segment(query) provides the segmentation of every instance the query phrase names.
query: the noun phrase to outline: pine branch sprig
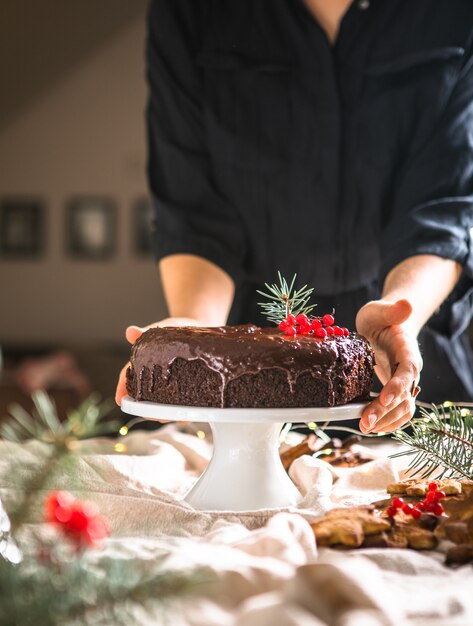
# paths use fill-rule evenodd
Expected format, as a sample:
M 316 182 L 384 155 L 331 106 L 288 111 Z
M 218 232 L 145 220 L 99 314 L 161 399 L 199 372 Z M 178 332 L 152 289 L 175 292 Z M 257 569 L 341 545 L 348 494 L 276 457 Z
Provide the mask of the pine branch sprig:
M 12 405 L 9 409 L 12 418 L 0 426 L 0 437 L 11 442 L 20 443 L 28 439 L 34 439 L 47 445 L 47 454 L 42 465 L 36 471 L 29 482 L 18 494 L 14 509 L 8 512 L 11 524 L 10 532 L 13 537 L 27 518 L 41 491 L 51 478 L 56 469 L 77 447 L 78 440 L 117 430 L 117 423 L 110 421 L 104 422 L 103 418 L 110 412 L 111 402 L 99 402 L 97 394 L 93 394 L 78 407 L 69 413 L 65 421 L 60 421 L 54 403 L 44 391 L 38 391 L 32 394 L 34 409 L 32 416 L 19 405 Z
M 271 284 L 265 283 L 267 292 L 257 290 L 257 293 L 267 298 L 270 302 L 257 302 L 268 320 L 277 324 L 287 317 L 290 312 L 295 316 L 302 313 L 307 315 L 317 306 L 309 304 L 313 288 L 309 288 L 305 285 L 297 290 L 293 289 L 297 275 L 295 273 L 289 285 L 286 279 L 282 277 L 281 273 L 278 271 L 279 284 Z
M 32 416 L 21 405 L 15 404 L 8 408 L 12 418 L 0 426 L 0 437 L 7 440 L 18 443 L 31 438 L 50 444 L 66 445 L 71 440 L 93 437 L 109 432 L 114 432 L 117 427 L 117 422 L 102 420 L 110 411 L 113 404 L 109 401 L 100 403 L 97 394 L 93 394 L 88 398 L 77 408 L 69 412 L 65 421 L 61 422 L 58 416 L 54 403 L 45 391 L 37 391 L 32 394 L 34 409 Z
M 112 623 L 117 626 L 136 623 L 136 611 L 146 614 L 146 622 L 161 623 L 152 619 L 161 616 L 168 601 L 197 593 L 210 580 L 204 571 L 179 572 L 166 570 L 162 564 L 152 564 L 149 559 L 136 558 L 131 565 L 122 558 L 104 558 L 97 563 L 82 556 L 76 559 L 58 560 L 49 564 L 35 563 L 34 567 L 30 558 L 26 558 L 16 566 L 0 558 L 0 622 L 6 626 L 17 626 L 21 624 L 32 624 L 36 626 L 95 625 Z
M 408 447 L 408 449 L 393 455 L 392 457 L 413 456 L 409 466 L 410 475 L 425 478 L 438 471 L 438 477 L 473 479 L 473 416 L 469 410 L 461 409 L 454 405 L 448 407 L 448 411 L 443 407 L 439 408 L 433 405 L 430 411 L 420 408 L 422 416 L 411 421 L 412 434 L 400 429 L 394 433 L 394 438 Z
M 196 592 L 210 581 L 205 571 L 178 572 L 167 568 L 163 562 L 137 558 L 131 560 L 105 554 L 105 558 L 88 558 L 86 553 L 64 539 L 58 532 L 20 533 L 31 512 L 59 465 L 64 469 L 65 464 L 74 458 L 78 440 L 99 434 L 117 427 L 113 423 L 100 421 L 109 412 L 109 403 L 98 403 L 96 395 L 89 398 L 61 423 L 54 404 L 45 393 L 39 392 L 33 396 L 35 410 L 33 416 L 17 405 L 11 408 L 12 419 L 0 427 L 0 434 L 6 439 L 18 443 L 30 438 L 44 443 L 48 454 L 32 476 L 16 493 L 13 510 L 9 515 L 0 502 L 0 624 L 7 626 L 34 624 L 38 626 L 61 626 L 83 624 L 124 626 L 136 622 L 136 615 L 145 615 L 146 623 L 165 623 L 161 618 L 169 602 Z

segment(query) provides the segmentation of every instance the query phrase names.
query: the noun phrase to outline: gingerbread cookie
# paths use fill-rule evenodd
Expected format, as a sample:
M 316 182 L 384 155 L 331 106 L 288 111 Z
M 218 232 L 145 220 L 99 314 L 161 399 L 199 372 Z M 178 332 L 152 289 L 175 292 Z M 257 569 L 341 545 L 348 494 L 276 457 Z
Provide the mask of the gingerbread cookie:
M 280 454 L 281 461 L 287 472 L 290 466 L 294 460 L 304 455 L 311 455 L 315 452 L 325 447 L 326 443 L 319 439 L 313 434 L 311 434 L 300 443 L 285 450 Z
M 473 561 L 473 481 L 462 481 L 462 494 L 452 497 L 445 501 L 445 511 L 447 516 L 442 520 L 435 532 L 437 537 L 452 542 L 456 545 L 449 548 L 447 552 L 446 562 L 450 565 L 461 565 Z
M 303 455 L 311 455 L 323 449 L 323 453 L 319 458 L 324 461 L 329 463 L 334 466 L 343 467 L 356 467 L 371 461 L 374 457 L 363 451 L 355 449 L 361 438 L 359 435 L 353 435 L 342 441 L 337 438 L 333 438 L 329 442 L 325 442 L 311 434 L 300 443 L 288 449 L 281 453 L 281 460 L 286 470 L 288 470 L 293 461 Z
M 379 534 L 366 537 L 362 547 L 408 548 L 418 550 L 432 550 L 437 546 L 438 541 L 433 532 L 414 523 L 408 523 L 404 524 L 396 524 L 387 531 Z
M 382 518 L 379 511 L 370 506 L 362 506 L 349 509 L 345 508 L 334 509 L 325 514 L 323 517 L 311 524 L 319 546 L 331 546 L 338 545 L 350 547 L 357 547 L 361 546 L 367 536 L 377 534 L 390 529 L 390 524 L 388 520 Z
M 425 496 L 428 491 L 428 485 L 433 481 L 430 479 L 412 479 L 395 483 L 389 484 L 387 488 L 388 493 L 397 495 L 420 496 Z M 435 481 L 439 490 L 443 491 L 447 495 L 456 495 L 461 493 L 462 487 L 460 481 L 449 479 L 439 479 Z
M 473 545 L 467 544 L 460 544 L 452 547 L 447 551 L 446 560 L 446 564 L 451 565 L 458 566 L 466 564 L 473 561 Z

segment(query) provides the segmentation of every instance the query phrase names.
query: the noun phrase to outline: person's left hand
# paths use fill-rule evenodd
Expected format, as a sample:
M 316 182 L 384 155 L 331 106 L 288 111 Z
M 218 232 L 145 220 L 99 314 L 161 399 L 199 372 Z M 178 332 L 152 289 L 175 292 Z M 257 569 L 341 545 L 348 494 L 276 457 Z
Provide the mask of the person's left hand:
M 357 331 L 367 339 L 374 349 L 376 365 L 375 370 L 378 377 L 384 386 L 378 397 L 364 409 L 360 422 L 360 429 L 364 432 L 392 432 L 411 419 L 415 409 L 415 405 L 412 391 L 417 386 L 422 365 L 422 360 L 416 338 L 404 323 L 412 314 L 412 305 L 406 300 L 400 300 L 394 303 L 379 300 L 369 302 L 359 310 L 356 320 Z

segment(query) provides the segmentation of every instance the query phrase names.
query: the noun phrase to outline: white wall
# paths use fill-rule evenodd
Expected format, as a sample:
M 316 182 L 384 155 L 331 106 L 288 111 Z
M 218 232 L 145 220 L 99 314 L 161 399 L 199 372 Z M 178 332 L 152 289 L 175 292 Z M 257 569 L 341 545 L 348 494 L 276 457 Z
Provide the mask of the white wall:
M 30 194 L 44 198 L 47 208 L 47 237 L 45 254 L 39 260 L 18 262 L 0 260 L 0 344 L 61 344 L 122 342 L 124 327 L 131 323 L 146 323 L 164 316 L 164 305 L 153 261 L 136 258 L 131 247 L 131 201 L 146 193 L 144 109 L 146 97 L 144 74 L 144 47 L 145 29 L 143 16 L 106 42 L 99 50 L 82 62 L 38 100 L 22 110 L 0 134 L 0 195 Z M 81 194 L 103 194 L 114 197 L 119 208 L 117 253 L 110 261 L 79 261 L 68 258 L 64 250 L 64 205 L 70 195 Z

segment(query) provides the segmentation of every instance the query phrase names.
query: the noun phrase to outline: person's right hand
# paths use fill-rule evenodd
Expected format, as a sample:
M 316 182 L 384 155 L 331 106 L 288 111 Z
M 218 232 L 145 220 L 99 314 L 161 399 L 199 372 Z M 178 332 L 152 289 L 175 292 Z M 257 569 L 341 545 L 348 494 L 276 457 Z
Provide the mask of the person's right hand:
M 189 326 L 196 326 L 200 325 L 198 320 L 190 318 L 174 317 L 170 317 L 144 327 L 130 326 L 126 329 L 126 338 L 130 344 L 134 344 L 143 333 L 150 328 L 172 326 L 176 327 Z M 115 400 L 118 405 L 121 406 L 122 400 L 127 394 L 126 387 L 126 371 L 130 365 L 129 361 L 122 369 L 120 373 L 115 396 Z

